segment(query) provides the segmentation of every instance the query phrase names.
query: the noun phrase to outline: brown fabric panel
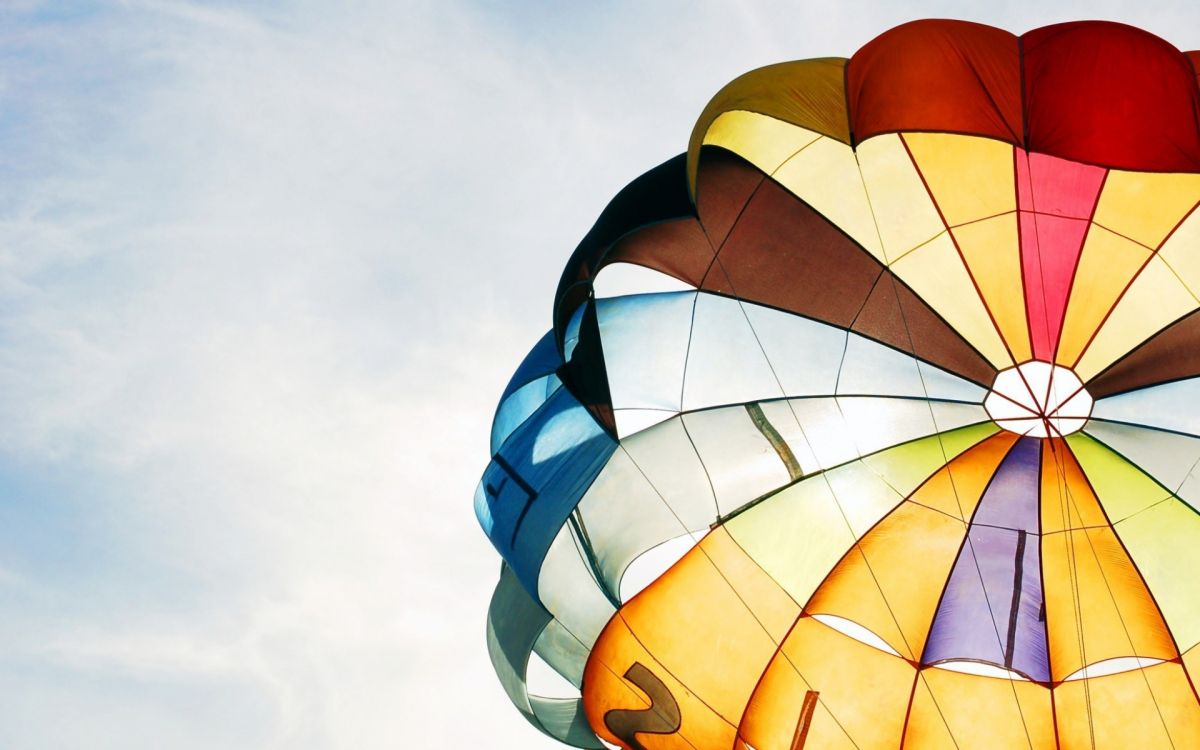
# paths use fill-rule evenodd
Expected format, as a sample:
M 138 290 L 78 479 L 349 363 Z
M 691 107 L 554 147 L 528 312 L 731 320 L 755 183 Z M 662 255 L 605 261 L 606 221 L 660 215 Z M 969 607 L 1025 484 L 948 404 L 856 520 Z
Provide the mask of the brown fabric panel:
M 968 344 L 940 317 L 889 271 L 881 277 L 852 327 L 859 334 L 886 343 L 986 387 L 990 387 L 997 373 L 996 369 Z
M 702 226 L 695 218 L 689 217 L 650 226 L 628 235 L 617 243 L 597 265 L 597 271 L 612 262 L 624 262 L 647 266 L 698 287 L 713 259 L 713 250 Z
M 724 149 L 709 146 L 701 149 L 695 200 L 698 214 L 714 248 L 720 247 L 746 204 L 766 176 L 743 159 Z
M 851 330 L 914 355 L 987 387 L 997 371 L 923 302 L 870 255 L 826 219 L 769 178 L 754 195 L 728 237 L 700 288 L 785 310 Z
M 1020 144 L 1023 140 L 1020 61 L 1017 37 L 1007 31 L 980 24 L 963 21 L 937 19 L 913 21 L 884 32 L 853 55 L 847 67 L 847 90 L 855 144 L 880 133 L 900 131 L 938 131 L 978 134 Z
M 579 338 L 569 361 L 559 368 L 558 375 L 565 385 L 582 405 L 587 409 L 602 427 L 612 435 L 616 435 L 615 421 L 599 329 L 595 301 L 588 301 L 584 311 L 579 330 Z
M 774 64 L 748 72 L 729 83 L 717 93 L 705 108 L 692 132 L 688 152 L 688 171 L 689 185 L 694 191 L 699 156 L 704 137 L 712 123 L 724 112 L 738 110 L 756 112 L 805 128 L 848 144 L 850 140 L 849 118 L 846 111 L 844 58 L 824 58 Z
M 1152 384 L 1200 375 L 1200 311 L 1195 311 L 1162 330 L 1087 383 L 1087 389 L 1094 398 L 1100 398 Z
M 883 266 L 824 218 L 772 180 L 766 180 L 752 198 L 717 256 L 728 280 L 720 280 L 713 273 L 705 279 L 702 288 L 767 304 L 849 328 Z

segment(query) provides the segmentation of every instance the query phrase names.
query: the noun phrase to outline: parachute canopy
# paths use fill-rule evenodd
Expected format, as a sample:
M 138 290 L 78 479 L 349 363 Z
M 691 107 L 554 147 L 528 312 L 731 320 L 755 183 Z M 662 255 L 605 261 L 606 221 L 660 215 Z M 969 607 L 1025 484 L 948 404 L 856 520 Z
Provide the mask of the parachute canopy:
M 503 394 L 492 431 L 492 458 L 475 497 L 478 519 L 505 561 L 488 619 L 489 648 L 500 679 L 517 707 L 545 733 L 578 747 L 683 748 L 1200 747 L 1200 510 L 1200 98 L 1193 54 L 1130 26 L 1098 22 L 1065 23 L 1016 36 L 984 25 L 921 20 L 886 32 L 850 58 L 790 62 L 753 71 L 725 86 L 702 113 L 686 153 L 651 170 L 620 192 L 570 258 L 557 293 L 552 330 L 532 350 Z M 577 689 L 568 696 L 532 695 L 526 682 L 531 663 L 548 665 Z

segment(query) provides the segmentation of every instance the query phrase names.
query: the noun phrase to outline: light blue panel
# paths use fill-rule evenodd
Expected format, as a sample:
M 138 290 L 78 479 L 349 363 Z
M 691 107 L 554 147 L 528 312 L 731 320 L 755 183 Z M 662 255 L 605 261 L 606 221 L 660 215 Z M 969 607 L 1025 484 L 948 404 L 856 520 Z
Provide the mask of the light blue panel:
M 697 298 L 693 329 L 684 385 L 683 409 L 692 410 L 721 405 L 746 403 L 782 397 L 783 392 L 738 300 L 700 293 Z
M 491 450 L 494 454 L 511 433 L 546 401 L 562 383 L 556 375 L 552 374 L 527 383 L 506 396 L 498 408 L 493 422 L 491 434 Z
M 908 355 L 855 333 L 851 333 L 848 338 L 845 360 L 842 366 L 837 393 L 848 395 L 893 396 L 938 399 L 981 403 L 986 396 L 986 391 L 977 385 L 927 363 L 923 363 Z
M 1141 389 L 1098 400 L 1094 405 L 1092 417 L 1113 421 L 1124 422 L 1196 435 L 1200 435 L 1200 410 L 1193 407 L 1200 401 L 1200 378 L 1191 378 Z
M 596 305 L 601 341 L 612 404 L 615 409 L 634 408 L 650 408 L 676 411 L 680 409 L 683 375 L 696 295 L 695 291 L 637 295 L 597 300 Z
M 787 396 L 834 396 L 838 372 L 846 342 L 847 332 L 834 326 L 755 304 L 743 303 L 743 310 Z

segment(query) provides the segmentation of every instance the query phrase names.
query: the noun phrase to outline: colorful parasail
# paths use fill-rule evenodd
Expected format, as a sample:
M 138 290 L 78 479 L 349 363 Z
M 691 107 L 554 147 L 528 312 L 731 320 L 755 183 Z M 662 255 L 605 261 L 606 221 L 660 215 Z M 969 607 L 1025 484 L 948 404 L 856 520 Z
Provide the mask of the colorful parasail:
M 797 750 L 801 748 L 1200 748 L 1200 273 L 1200 58 L 1137 28 L 1106 22 L 1063 23 L 1017 36 L 988 26 L 954 21 L 918 21 L 888 31 L 849 58 L 790 62 L 752 71 L 722 89 L 702 113 L 686 153 L 651 170 L 618 194 L 569 260 L 556 295 L 553 327 L 523 361 L 501 399 L 492 430 L 492 457 L 476 496 L 476 514 L 504 561 L 488 617 L 488 647 L 500 680 L 516 706 L 545 733 L 577 747 Z M 548 665 L 578 690 L 565 698 L 531 695 L 526 677 L 531 663 Z

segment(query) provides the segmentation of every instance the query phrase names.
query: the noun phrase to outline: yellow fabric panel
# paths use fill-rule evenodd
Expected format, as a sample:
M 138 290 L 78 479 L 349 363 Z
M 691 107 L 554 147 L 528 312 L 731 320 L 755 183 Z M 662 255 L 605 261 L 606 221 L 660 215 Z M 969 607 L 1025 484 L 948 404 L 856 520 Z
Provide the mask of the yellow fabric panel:
M 1152 249 L 1157 249 L 1164 239 L 1200 200 L 1200 174 L 1174 173 L 1149 173 L 1110 171 L 1105 181 L 1095 214 L 1094 222 L 1136 241 Z
M 984 750 L 1005 750 L 1023 747 L 1044 748 L 1054 746 L 1055 732 L 1050 688 L 1032 682 L 964 674 L 938 668 L 925 668 L 917 684 L 903 747 L 918 750 L 929 748 L 954 747 Z
M 1195 688 L 1197 683 L 1197 678 L 1200 677 L 1200 647 L 1192 647 L 1183 654 L 1182 661 L 1186 672 L 1189 676 L 1190 680 Z
M 1016 197 L 1013 148 L 1011 144 L 992 139 L 945 133 L 905 133 L 902 137 L 946 222 L 951 227 L 1016 210 Z
M 1111 528 L 1091 528 L 1047 535 L 1042 537 L 1042 567 L 1052 680 L 1062 680 L 1084 667 L 1107 659 L 1130 656 L 1170 659 L 1176 656 L 1172 640 L 1150 595 Z M 1075 497 L 1076 503 L 1096 502 L 1093 497 Z
M 1073 370 L 1085 383 L 1112 363 L 1162 328 L 1196 307 L 1196 300 L 1161 258 L 1154 256 L 1128 289 Z
M 799 151 L 823 136 L 817 133 L 758 113 L 736 110 L 721 114 L 714 122 L 704 138 L 704 144 L 722 147 L 739 155 L 769 175 Z
M 879 260 L 885 263 L 885 258 L 867 194 L 854 151 L 847 145 L 824 137 L 801 151 L 778 168 L 771 177 L 834 224 Z
M 764 678 L 751 701 L 740 731 L 742 738 L 758 750 L 789 749 L 797 714 L 806 689 L 819 692 L 819 700 L 811 722 L 806 749 L 845 746 L 847 737 L 860 749 L 897 747 L 901 739 L 915 668 L 904 660 L 852 639 L 805 615 L 798 621 L 769 670 L 770 680 Z M 781 678 L 779 673 L 784 670 L 794 671 L 802 680 Z
M 805 602 L 831 569 L 856 539 L 839 509 L 838 502 L 824 476 L 817 475 L 785 489 L 769 499 L 727 522 L 723 527 L 742 548 L 797 602 Z M 893 490 L 881 482 L 876 484 L 874 494 L 855 498 L 856 503 L 872 505 L 876 518 L 881 517 L 902 500 Z
M 905 497 L 929 478 L 940 467 L 964 451 L 1001 431 L 993 422 L 985 422 L 913 441 L 863 458 L 862 462 Z
M 656 581 L 622 608 L 619 613 L 641 644 L 671 673 L 728 722 L 737 725 L 756 682 L 792 621 L 799 615 L 799 608 L 718 528 Z M 774 633 L 764 632 L 764 624 Z
M 797 602 L 805 603 L 831 569 L 859 537 L 952 458 L 998 431 L 994 424 L 986 423 L 912 441 L 798 482 L 731 519 L 722 526 L 732 539 Z
M 1041 528 L 1044 535 L 1066 530 L 1090 527 L 1107 527 L 1109 522 L 1099 504 L 1095 501 L 1092 490 L 1081 468 L 1063 440 L 1059 438 L 1053 438 L 1044 442 L 1040 484 Z
M 1079 432 L 1065 438 L 1069 448 L 1087 477 L 1109 519 L 1115 524 L 1169 497 L 1170 493 L 1149 476 L 1103 444 L 1090 436 Z
M 641 664 L 659 680 L 677 703 L 681 721 L 678 732 L 668 735 L 638 734 L 637 739 L 649 750 L 679 750 L 732 745 L 736 729 L 719 716 L 683 684 L 642 646 L 619 614 L 607 625 L 589 656 L 583 680 L 583 705 L 590 725 L 599 737 L 615 745 L 627 747 L 606 727 L 604 715 L 613 710 L 647 710 L 651 704 L 650 696 L 623 677 L 632 665 Z
M 1079 261 L 1072 286 L 1056 356 L 1057 363 L 1070 367 L 1075 363 L 1105 317 L 1149 257 L 1152 252 L 1138 244 L 1094 224 L 1089 230 Z
M 791 750 L 797 724 L 808 692 L 815 689 L 801 675 L 787 658 L 777 656 L 764 673 L 748 705 L 737 732 L 743 746 L 758 750 Z M 855 750 L 855 746 L 847 734 L 839 729 L 828 709 L 818 702 L 811 719 L 805 749 Z
M 949 233 L 943 233 L 915 250 L 903 256 L 891 266 L 892 270 L 921 297 L 961 335 L 998 369 L 1004 369 L 1014 364 L 968 273 Z
M 913 660 L 919 659 L 938 603 L 966 532 L 966 523 L 912 502 L 905 502 L 885 518 L 841 560 L 805 606 L 805 614 L 832 614 L 862 625 L 885 641 L 900 655 Z
M 1196 298 L 1200 298 L 1200 211 L 1194 211 L 1169 237 L 1158 252 L 1158 256 L 1163 259 L 1178 276 Z
M 1200 709 L 1182 668 L 1178 663 L 1162 663 L 1144 669 L 1064 683 L 1053 690 L 1060 748 L 1095 748 L 1099 750 L 1162 750 L 1200 747 Z
M 971 518 L 978 502 L 1000 463 L 1019 437 L 1014 432 L 1002 431 L 961 454 L 925 482 L 910 498 L 914 502 L 941 512 L 965 522 Z
M 699 118 L 689 140 L 688 159 L 689 186 L 694 196 L 696 168 L 700 148 L 711 125 L 721 114 L 733 110 L 756 112 L 811 130 L 846 144 L 850 143 L 849 126 L 844 87 L 844 69 L 847 61 L 843 58 L 826 58 L 781 63 L 753 70 L 740 76 L 721 89 L 706 106 Z
M 946 229 L 905 147 L 897 134 L 886 134 L 873 137 L 858 145 L 856 154 L 873 215 L 879 232 L 887 264 L 891 263 L 908 252 L 928 241 Z
M 1200 572 L 1200 515 L 1177 499 L 1170 499 L 1115 525 L 1116 530 L 1154 597 L 1180 650 L 1185 652 L 1200 641 L 1200 589 L 1196 579 Z
M 1014 358 L 1020 363 L 1032 358 L 1023 289 L 1017 217 L 1014 212 L 953 228 L 951 233 L 981 294 Z

